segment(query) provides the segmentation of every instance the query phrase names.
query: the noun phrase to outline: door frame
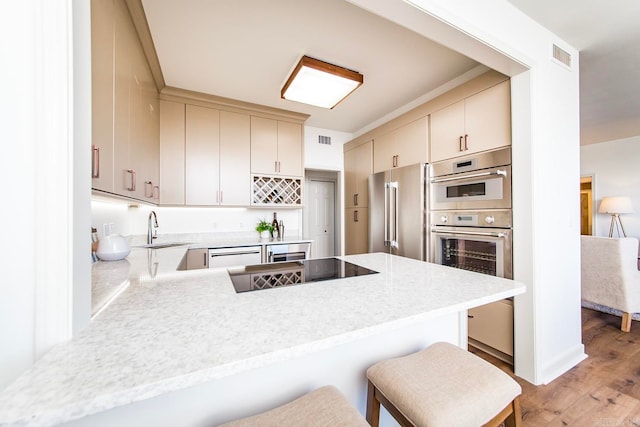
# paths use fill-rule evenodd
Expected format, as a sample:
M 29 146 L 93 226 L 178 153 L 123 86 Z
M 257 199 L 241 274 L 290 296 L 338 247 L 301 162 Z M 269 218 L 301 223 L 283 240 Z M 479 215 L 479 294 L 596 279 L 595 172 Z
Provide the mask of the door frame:
M 342 209 L 342 200 L 340 188 L 340 179 L 338 171 L 305 169 L 305 189 L 308 189 L 311 181 L 315 181 L 334 182 L 334 247 L 333 249 L 334 255 L 341 255 L 341 245 L 342 241 L 340 237 L 342 234 L 342 223 L 340 213 Z M 305 191 L 304 197 L 303 222 L 303 238 L 310 238 L 309 227 L 309 217 L 310 195 L 310 191 Z M 313 247 L 312 249 L 312 258 L 313 256 Z

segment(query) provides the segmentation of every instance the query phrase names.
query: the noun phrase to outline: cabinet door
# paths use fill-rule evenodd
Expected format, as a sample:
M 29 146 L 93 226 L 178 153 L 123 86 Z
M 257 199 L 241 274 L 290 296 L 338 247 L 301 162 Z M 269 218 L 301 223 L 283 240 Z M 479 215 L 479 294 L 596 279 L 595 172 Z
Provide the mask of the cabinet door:
M 349 208 L 345 210 L 345 255 L 357 254 L 362 253 L 367 253 L 368 247 L 368 208 Z
M 391 169 L 394 167 L 394 158 L 395 154 L 394 141 L 394 133 L 392 132 L 382 135 L 374 139 L 373 144 L 373 173 L 375 173 Z
M 196 106 L 186 105 L 186 133 L 185 144 L 186 150 L 185 183 L 186 187 L 185 200 L 187 205 L 216 205 L 219 201 L 219 110 Z
M 130 163 L 129 152 L 131 141 L 131 104 L 136 102 L 135 98 L 137 93 L 134 77 L 132 57 L 132 47 L 135 42 L 133 31 L 129 24 L 130 20 L 124 2 L 115 2 L 114 13 L 114 127 L 114 193 L 136 198 L 140 188 L 135 167 Z
M 510 82 L 506 81 L 466 99 L 465 110 L 465 128 L 467 136 L 467 153 L 473 153 L 511 145 L 511 120 L 510 97 Z
M 251 172 L 255 174 L 266 174 L 273 175 L 277 173 L 278 131 L 278 124 L 276 120 L 269 119 L 253 116 L 251 116 Z
M 510 356 L 513 356 L 513 306 L 511 301 L 507 300 L 503 300 L 485 305 L 469 310 L 469 316 L 468 329 L 469 337 L 473 339 L 498 350 Z
M 288 176 L 293 176 L 300 177 L 303 175 L 302 166 L 303 162 L 302 157 L 302 125 L 288 122 L 278 121 L 277 125 L 278 155 L 278 174 Z
M 185 104 L 161 100 L 160 107 L 160 203 L 171 205 L 185 205 Z
M 248 206 L 250 202 L 251 180 L 250 169 L 251 147 L 250 115 L 224 111 L 220 111 L 220 205 Z
M 344 152 L 344 157 L 345 197 L 345 207 L 349 208 L 355 206 L 355 199 L 357 191 L 357 185 L 358 165 L 359 161 L 357 148 L 355 148 Z
M 208 267 L 208 256 L 209 252 L 208 249 L 191 249 L 187 251 L 186 270 L 209 268 Z
M 91 39 L 92 83 L 92 188 L 109 192 L 113 192 L 114 181 L 113 166 L 113 145 L 114 141 L 113 116 L 113 89 L 113 60 L 114 42 L 113 38 L 114 10 L 113 1 L 101 1 L 93 0 L 91 6 Z
M 430 160 L 432 163 L 438 161 L 455 157 L 461 155 L 464 149 L 464 143 L 459 140 L 464 137 L 465 121 L 465 104 L 463 100 L 431 114 L 431 123 L 430 130 L 431 134 L 430 143 L 430 149 L 431 153 Z
M 368 207 L 368 176 L 372 173 L 373 147 L 373 141 L 368 142 L 359 146 L 354 150 L 357 161 L 357 166 L 355 178 L 356 183 L 355 194 L 356 194 L 354 207 Z
M 398 129 L 394 132 L 394 136 L 396 161 L 396 167 L 400 167 L 418 163 L 426 163 L 428 160 L 428 118 L 424 117 L 408 124 Z

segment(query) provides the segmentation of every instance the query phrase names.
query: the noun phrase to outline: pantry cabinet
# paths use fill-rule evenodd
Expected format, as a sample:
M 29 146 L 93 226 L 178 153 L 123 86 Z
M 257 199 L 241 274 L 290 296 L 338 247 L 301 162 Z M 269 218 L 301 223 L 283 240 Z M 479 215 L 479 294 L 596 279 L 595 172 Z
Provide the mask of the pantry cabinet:
M 428 117 L 421 118 L 387 133 L 379 136 L 374 139 L 373 166 L 374 173 L 421 162 L 425 164 L 428 160 L 428 136 L 429 132 Z
M 431 162 L 437 161 L 511 145 L 511 119 L 510 96 L 510 84 L 508 80 L 432 113 L 430 126 L 431 130 L 430 148 L 431 152 Z
M 251 116 L 251 173 L 258 175 L 279 175 L 297 177 L 302 177 L 303 173 L 302 144 L 302 124 L 293 123 L 255 116 Z
M 368 208 L 345 208 L 345 255 L 368 253 Z
M 92 1 L 92 86 L 93 90 L 92 113 L 93 126 L 92 157 L 92 188 L 143 201 L 157 202 L 159 195 L 159 114 L 158 95 L 152 75 L 124 0 Z
M 345 199 L 345 207 L 368 207 L 368 177 L 372 172 L 373 148 L 373 141 L 369 141 L 363 144 L 344 152 Z

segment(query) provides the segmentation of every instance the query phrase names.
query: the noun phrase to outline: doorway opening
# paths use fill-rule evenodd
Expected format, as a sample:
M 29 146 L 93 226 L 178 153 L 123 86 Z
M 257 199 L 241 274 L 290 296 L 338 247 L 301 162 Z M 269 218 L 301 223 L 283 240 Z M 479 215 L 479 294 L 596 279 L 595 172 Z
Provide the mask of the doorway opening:
M 313 240 L 312 249 L 312 258 L 318 258 L 330 257 L 340 253 L 340 221 L 337 221 L 341 207 L 337 196 L 339 187 L 338 171 L 305 170 L 305 200 L 303 212 L 304 216 L 304 237 Z
M 594 218 L 593 205 L 593 183 L 594 177 L 590 175 L 580 177 L 580 223 L 581 235 L 593 235 Z

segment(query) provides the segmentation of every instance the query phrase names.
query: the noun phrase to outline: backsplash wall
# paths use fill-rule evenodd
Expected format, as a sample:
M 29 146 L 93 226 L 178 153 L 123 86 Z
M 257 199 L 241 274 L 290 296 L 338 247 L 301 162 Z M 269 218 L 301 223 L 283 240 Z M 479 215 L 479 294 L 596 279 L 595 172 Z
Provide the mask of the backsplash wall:
M 245 208 L 189 207 L 156 207 L 144 205 L 131 205 L 124 201 L 99 198 L 93 198 L 91 212 L 92 226 L 97 229 L 99 237 L 103 237 L 103 223 L 114 223 L 114 232 L 125 236 L 146 235 L 149 215 L 152 210 L 156 212 L 159 226 L 157 232 L 159 237 L 169 234 L 212 233 L 232 233 L 245 236 L 255 231 L 255 227 L 259 219 L 264 219 L 270 222 L 273 218 L 273 212 L 277 212 L 278 220 L 282 220 L 285 227 L 285 235 L 289 237 L 302 237 L 302 209 Z

